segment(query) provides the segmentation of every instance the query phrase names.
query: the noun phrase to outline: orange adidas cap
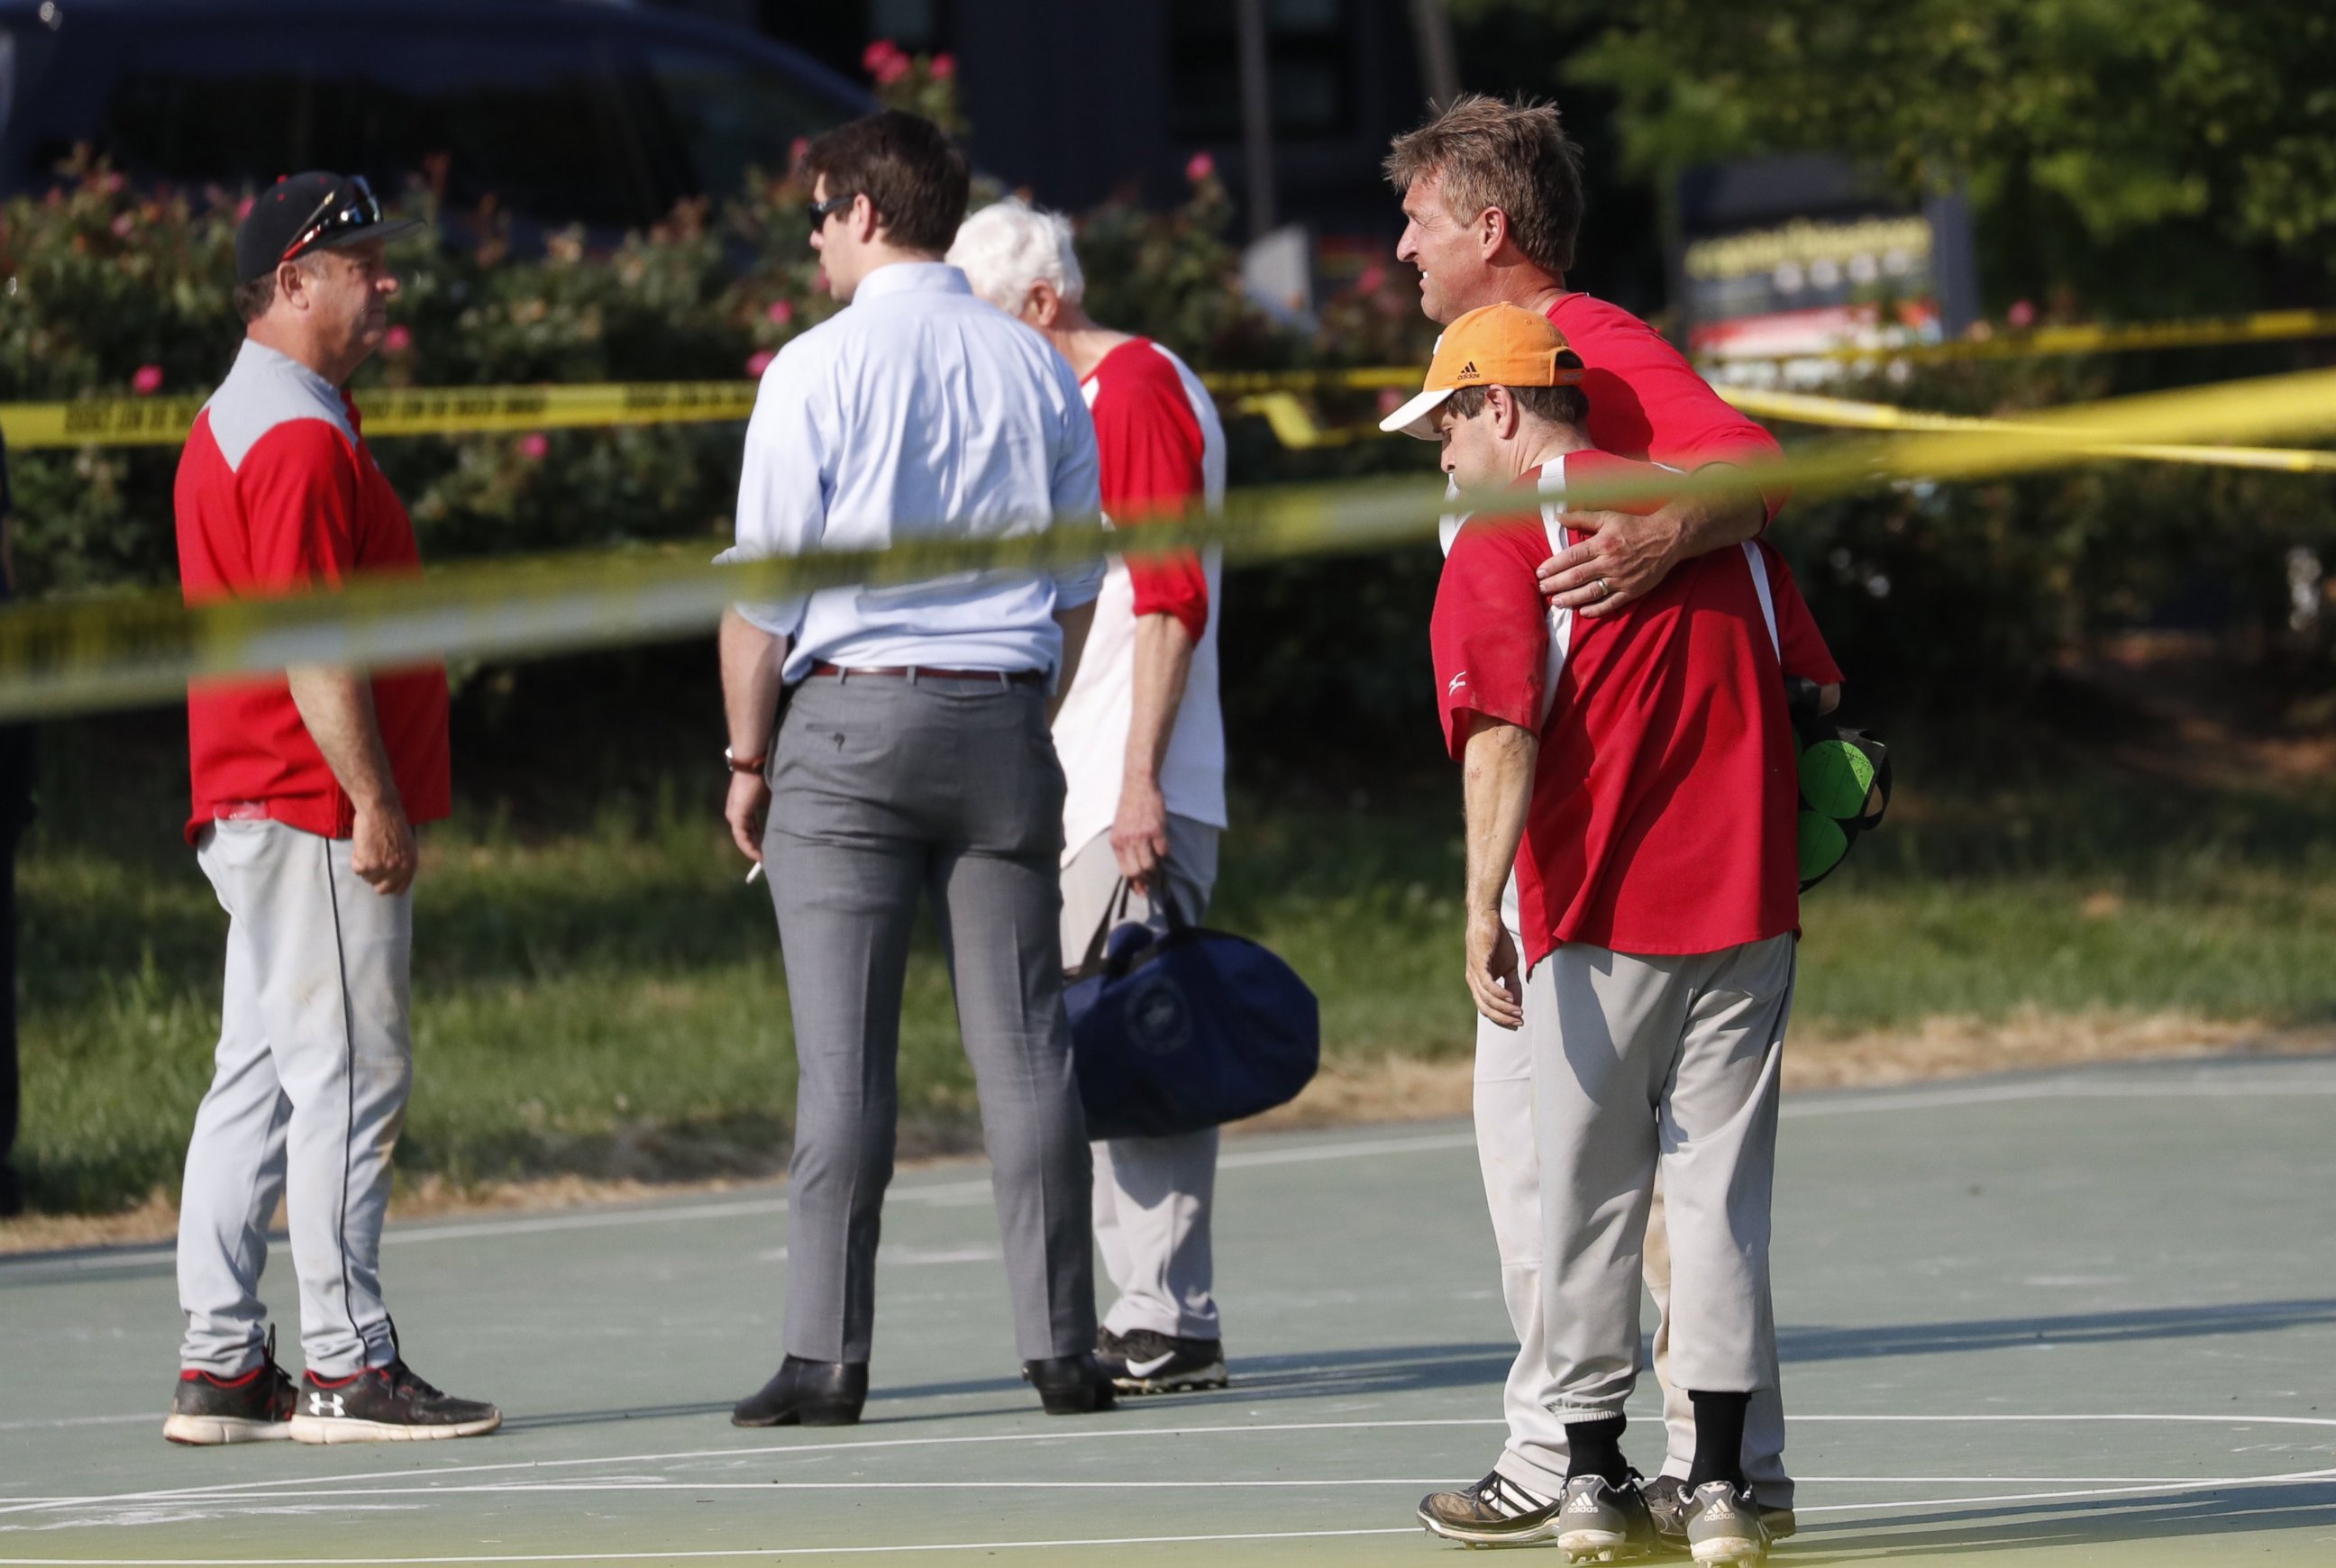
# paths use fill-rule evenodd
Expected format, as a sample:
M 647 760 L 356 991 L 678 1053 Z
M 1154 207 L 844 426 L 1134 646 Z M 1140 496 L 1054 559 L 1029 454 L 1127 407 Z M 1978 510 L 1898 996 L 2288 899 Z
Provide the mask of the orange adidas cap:
M 1436 411 L 1456 389 L 1478 385 L 1543 386 L 1580 384 L 1584 373 L 1582 362 L 1547 317 L 1506 302 L 1471 310 L 1452 322 L 1438 340 L 1421 393 L 1381 422 L 1380 428 L 1388 433 L 1401 432 L 1426 441 L 1438 439 L 1434 420 Z

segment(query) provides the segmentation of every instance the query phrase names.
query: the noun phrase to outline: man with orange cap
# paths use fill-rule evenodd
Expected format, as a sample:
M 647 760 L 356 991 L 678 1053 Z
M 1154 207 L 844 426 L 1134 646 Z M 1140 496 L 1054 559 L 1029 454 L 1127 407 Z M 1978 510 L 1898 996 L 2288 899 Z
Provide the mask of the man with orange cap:
M 1619 1445 L 1640 1359 L 1638 1299 L 1646 1224 L 1659 1170 L 1668 1189 L 1672 1262 L 1670 1375 L 1694 1404 L 1695 1443 L 1685 1534 L 1699 1563 L 1756 1563 L 1769 1539 L 1744 1466 L 1744 1423 L 1752 1395 L 1777 1379 L 1767 1258 L 1781 1048 L 1793 989 L 1797 911 L 1797 776 L 1784 692 L 1787 675 L 1835 687 L 1841 678 L 1776 552 L 1753 541 L 1685 560 L 1618 611 L 1592 618 L 1546 603 L 1535 570 L 1568 537 L 1565 494 L 1636 482 L 1645 505 L 1659 505 L 1663 471 L 1595 451 L 1581 361 L 1542 313 L 1498 303 L 1462 314 L 1444 334 L 1422 393 L 1384 424 L 1441 443 L 1443 470 L 1466 490 L 1520 489 L 1528 510 L 1462 523 L 1439 586 L 1431 638 L 1448 749 L 1465 769 L 1467 985 L 1484 1019 L 1520 1035 L 1529 1055 L 1542 1226 L 1540 1298 L 1549 1406 L 1563 1441 L 1515 1434 L 1488 1485 L 1508 1493 L 1505 1508 L 1461 1492 L 1430 1496 L 1420 1516 L 1438 1534 L 1484 1544 L 1552 1541 L 1570 1554 L 1633 1553 L 1653 1548 L 1655 1523 Z

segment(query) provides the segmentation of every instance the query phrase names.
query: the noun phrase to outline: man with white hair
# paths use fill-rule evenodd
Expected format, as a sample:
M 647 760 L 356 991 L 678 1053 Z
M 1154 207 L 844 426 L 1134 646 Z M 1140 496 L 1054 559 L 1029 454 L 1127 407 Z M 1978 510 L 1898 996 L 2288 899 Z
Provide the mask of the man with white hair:
M 1211 897 L 1226 812 L 1216 644 L 1220 565 L 1213 550 L 1154 552 L 1114 561 L 1098 601 L 1085 656 L 1052 726 L 1066 776 L 1061 943 L 1073 963 L 1114 917 L 1165 926 L 1167 900 L 1188 920 L 1198 920 Z M 1222 500 L 1225 472 L 1224 436 L 1212 401 L 1191 369 L 1161 344 L 1097 326 L 1083 311 L 1084 281 L 1066 219 L 1008 200 L 981 210 L 962 224 L 947 258 L 965 271 L 977 295 L 1043 333 L 1076 372 L 1095 426 L 1105 519 L 1117 529 L 1178 516 L 1197 498 L 1213 509 Z M 1210 1222 L 1219 1135 L 1214 1127 L 1174 1136 L 1104 1139 L 1095 1143 L 1094 1215 L 1102 1258 L 1119 1295 L 1098 1333 L 1100 1359 L 1122 1392 L 1144 1393 L 1225 1387 L 1227 1377 L 1212 1281 Z

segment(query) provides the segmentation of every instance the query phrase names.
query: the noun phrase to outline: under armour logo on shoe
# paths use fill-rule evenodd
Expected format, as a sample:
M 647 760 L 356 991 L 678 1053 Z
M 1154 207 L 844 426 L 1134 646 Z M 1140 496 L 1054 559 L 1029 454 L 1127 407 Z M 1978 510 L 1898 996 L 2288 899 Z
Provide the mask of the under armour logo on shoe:
M 346 1413 L 343 1397 L 337 1394 L 328 1396 L 313 1392 L 309 1395 L 309 1409 L 312 1416 L 322 1417 L 327 1415 L 336 1417 L 344 1417 Z

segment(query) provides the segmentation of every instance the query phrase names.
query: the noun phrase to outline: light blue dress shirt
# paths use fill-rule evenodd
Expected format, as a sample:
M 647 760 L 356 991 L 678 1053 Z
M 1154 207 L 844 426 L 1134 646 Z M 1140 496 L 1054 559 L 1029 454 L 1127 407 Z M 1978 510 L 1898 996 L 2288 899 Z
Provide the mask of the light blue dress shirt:
M 974 297 L 961 270 L 943 264 L 894 263 L 869 275 L 845 310 L 787 345 L 764 371 L 746 434 L 735 546 L 716 559 L 730 561 L 829 550 L 874 550 L 912 539 L 1015 537 L 1040 531 L 1053 516 L 1099 519 L 1098 457 L 1092 423 L 1075 373 L 1042 336 Z M 849 668 L 910 666 L 996 671 L 1057 671 L 1063 649 L 1053 611 L 1095 599 L 1105 571 L 1099 545 L 1095 561 L 1050 572 L 1005 570 L 959 573 L 909 585 L 823 589 L 792 600 L 737 607 L 753 625 L 792 639 L 783 675 L 797 682 L 822 660 Z

